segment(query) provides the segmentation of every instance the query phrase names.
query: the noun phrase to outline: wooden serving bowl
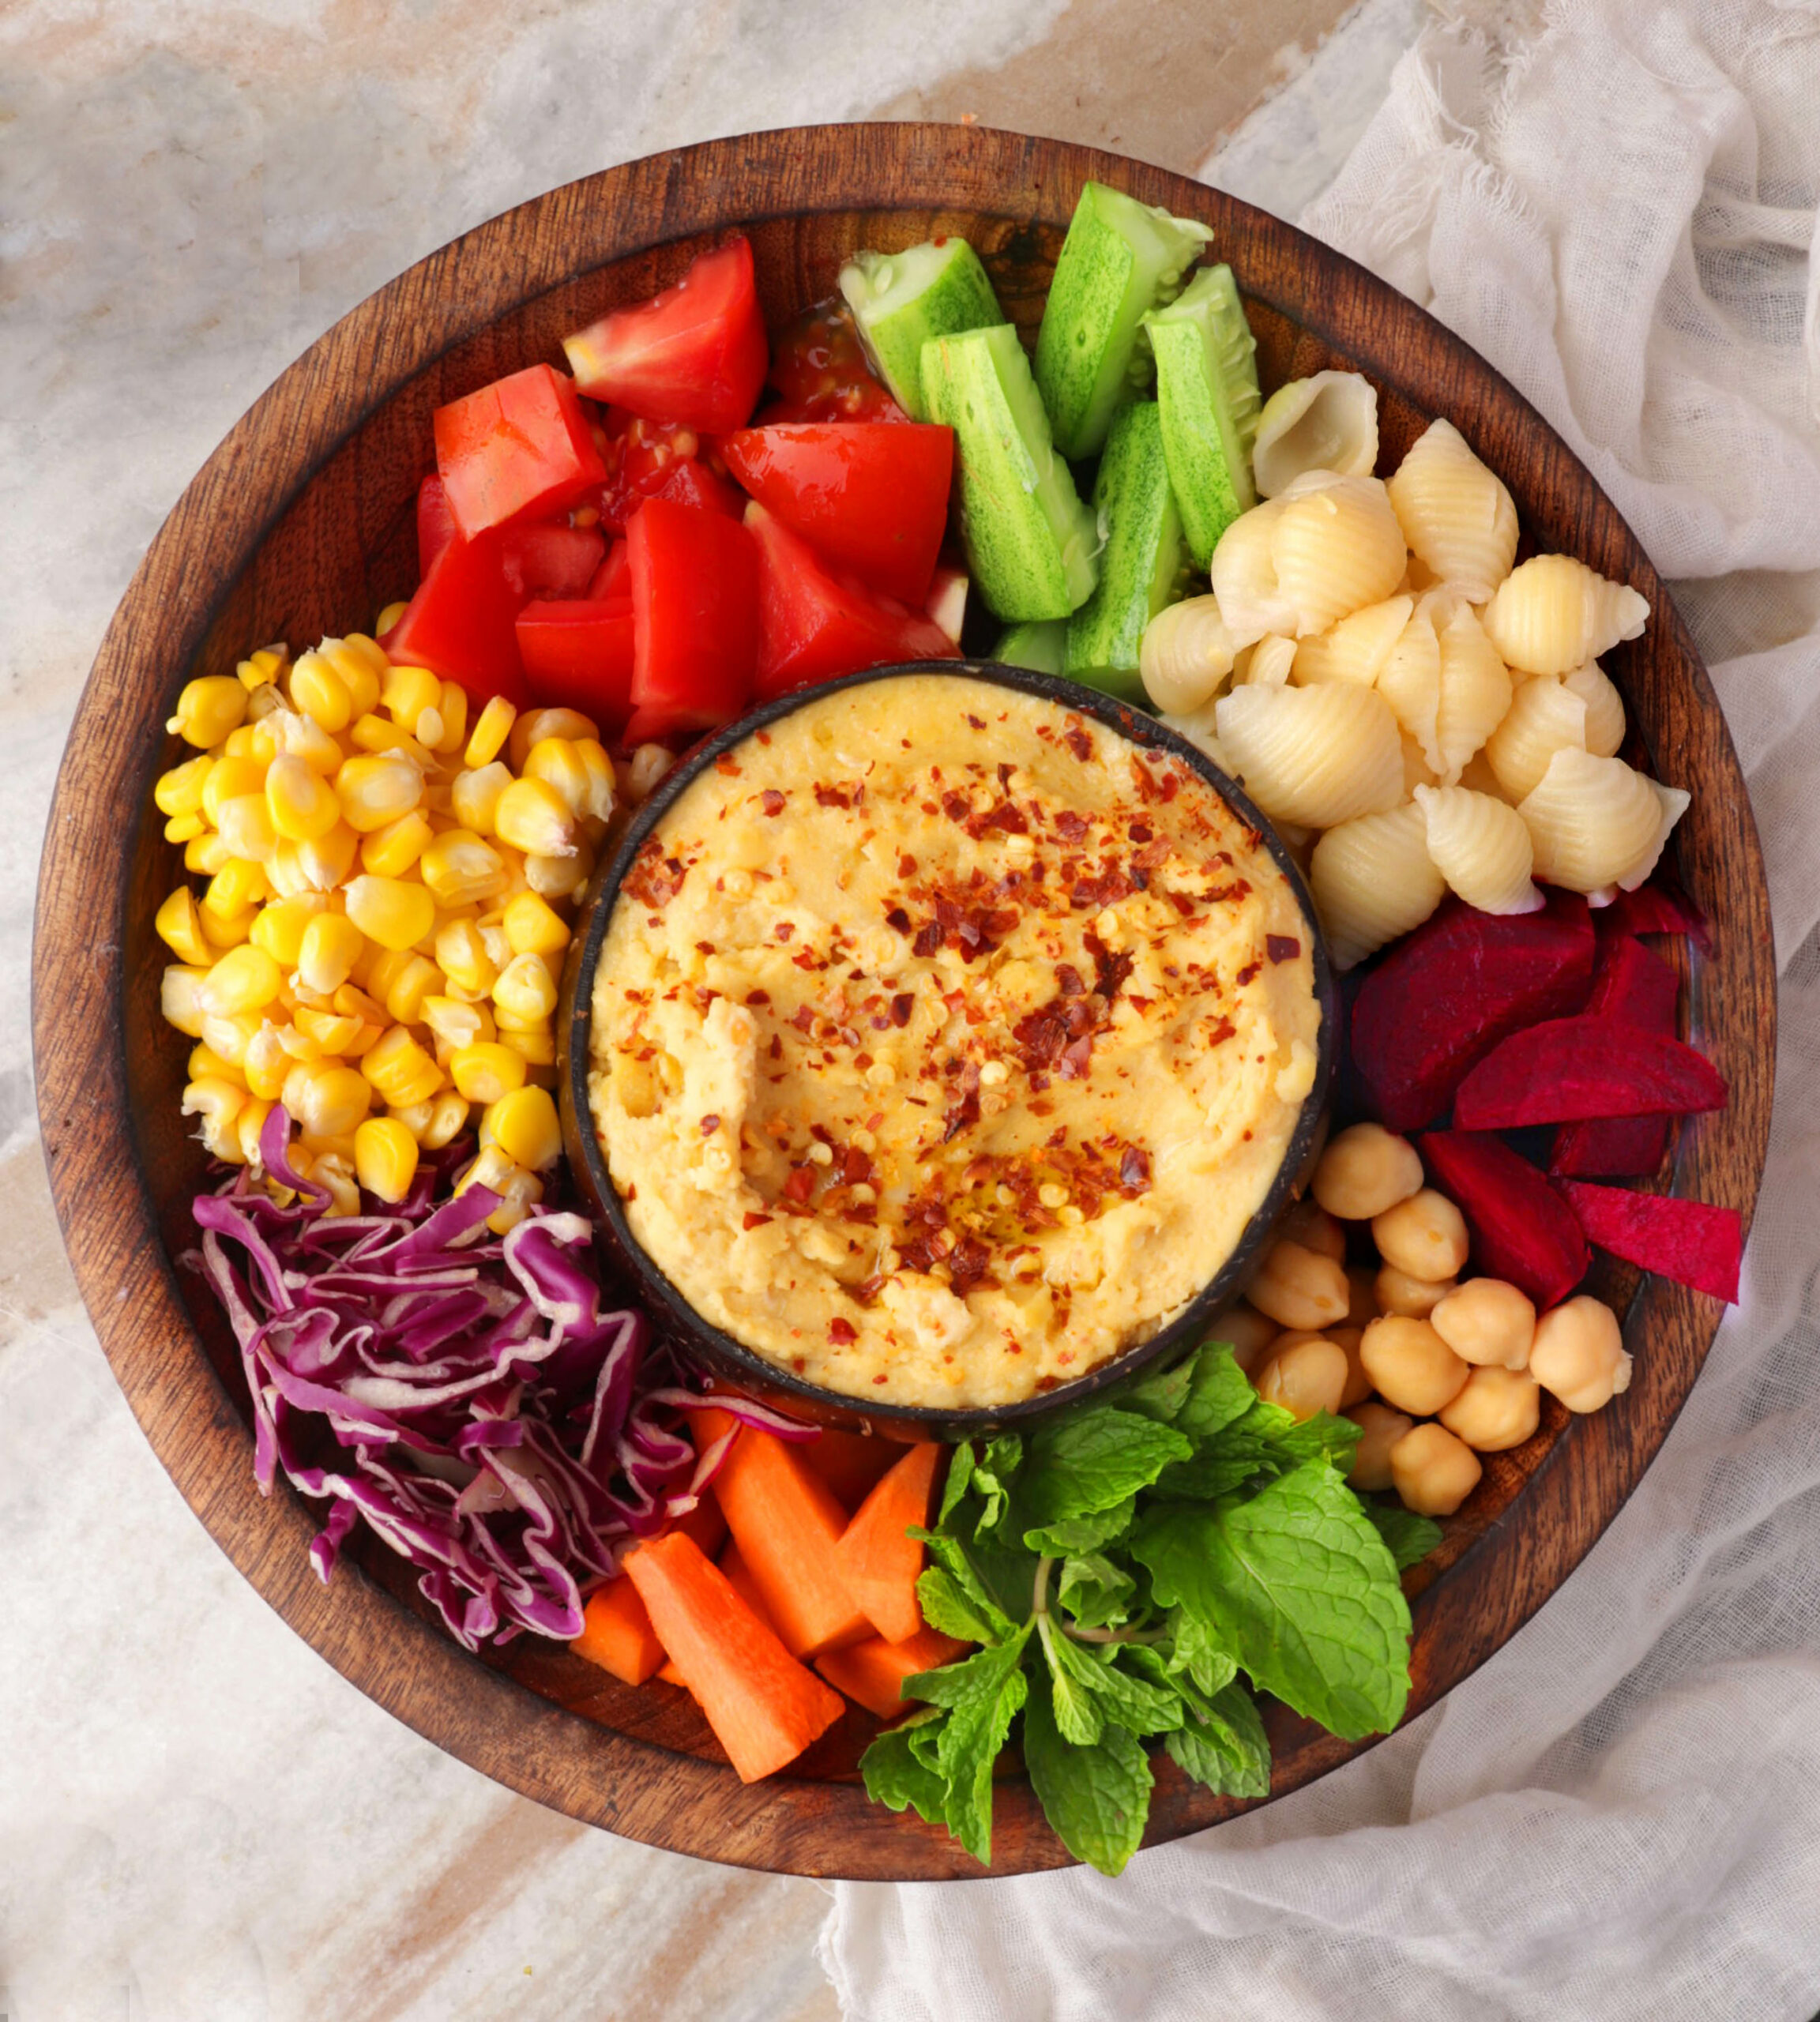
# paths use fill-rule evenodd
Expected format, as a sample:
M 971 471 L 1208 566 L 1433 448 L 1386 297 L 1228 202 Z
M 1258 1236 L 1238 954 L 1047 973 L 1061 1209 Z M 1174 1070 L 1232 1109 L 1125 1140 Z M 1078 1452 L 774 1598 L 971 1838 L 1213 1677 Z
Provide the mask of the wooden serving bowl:
M 1583 466 L 1506 381 L 1431 318 L 1349 261 L 1265 214 L 1183 178 L 1090 148 L 959 126 L 878 125 L 799 129 L 681 149 L 593 176 L 509 212 L 421 261 L 350 314 L 280 378 L 211 457 L 156 536 L 98 653 L 62 768 L 41 874 L 34 976 L 37 1080 L 51 1182 L 80 1285 L 115 1370 L 157 1454 L 221 1547 L 287 1621 L 364 1692 L 422 1734 L 502 1782 L 575 1817 L 668 1848 L 758 1869 L 878 1879 L 965 1877 L 982 1872 L 943 1831 L 870 1804 L 852 1770 L 873 1723 L 855 1711 L 788 1775 L 742 1787 L 682 1694 L 657 1684 L 635 1692 L 535 1637 L 476 1659 L 442 1632 L 400 1560 L 363 1538 L 325 1591 L 306 1556 L 320 1513 L 284 1487 L 263 1500 L 253 1486 L 247 1401 L 230 1334 L 193 1275 L 178 1268 L 204 1165 L 177 1108 L 187 1047 L 160 1022 L 154 908 L 180 875 L 150 795 L 174 753 L 162 726 L 182 683 L 265 644 L 361 629 L 415 581 L 414 487 L 431 460 L 431 411 L 499 374 L 559 355 L 562 333 L 675 279 L 716 233 L 737 224 L 751 236 L 768 313 L 779 321 L 830 292 L 844 256 L 959 231 L 981 250 L 1006 311 L 1032 336 L 1079 185 L 1095 177 L 1208 223 L 1247 296 L 1265 386 L 1329 366 L 1357 367 L 1379 388 L 1386 468 L 1435 415 L 1450 416 L 1510 487 L 1534 545 L 1570 552 L 1645 593 L 1653 612 L 1644 637 L 1608 657 L 1643 747 L 1696 797 L 1675 837 L 1681 878 L 1714 925 L 1705 953 L 1681 945 L 1690 1035 L 1730 1081 L 1731 1107 L 1681 1127 L 1662 1184 L 1750 1216 L 1768 1139 L 1774 982 L 1763 870 L 1742 775 L 1709 680 L 1648 557 Z M 1656 1451 L 1696 1376 L 1721 1312 L 1717 1301 L 1659 1280 L 1613 1272 L 1600 1287 L 1620 1303 L 1636 1367 L 1631 1389 L 1599 1415 L 1572 1423 L 1553 1404 L 1536 1440 L 1487 1461 L 1483 1483 L 1412 1580 L 1414 1716 L 1497 1650 L 1559 1585 L 1613 1516 Z M 995 1872 L 1066 1865 L 1023 1778 L 998 1785 Z M 1273 1707 L 1274 1795 L 1291 1791 L 1359 1751 Z M 1160 1754 L 1148 1840 L 1176 1838 L 1244 1808 L 1187 1781 Z

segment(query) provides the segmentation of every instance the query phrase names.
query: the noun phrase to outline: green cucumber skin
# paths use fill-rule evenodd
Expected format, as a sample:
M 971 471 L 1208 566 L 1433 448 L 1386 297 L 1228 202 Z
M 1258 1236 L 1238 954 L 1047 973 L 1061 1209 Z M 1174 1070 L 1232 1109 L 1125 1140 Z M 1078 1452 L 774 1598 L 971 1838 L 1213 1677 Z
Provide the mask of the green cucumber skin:
M 960 517 L 972 579 L 988 609 L 1006 622 L 1064 618 L 1087 598 L 1096 579 L 1094 517 L 1080 500 L 1066 464 L 1055 453 L 1027 358 L 1011 325 L 999 325 L 931 340 L 924 347 L 920 371 L 930 418 L 954 430 L 959 472 Z
M 929 241 L 891 255 L 862 251 L 842 269 L 839 284 L 854 315 L 863 348 L 887 389 L 913 421 L 930 419 L 919 374 L 923 344 L 935 337 L 998 324 L 1005 320 L 985 269 L 968 241 L 955 235 L 941 243 Z M 874 295 L 874 276 L 885 267 L 893 270 L 894 278 L 911 282 L 907 291 Z M 930 270 L 926 278 L 915 279 L 924 267 Z
M 1149 361 L 1140 348 L 1141 321 L 1146 311 L 1169 299 L 1209 235 L 1206 227 L 1138 202 L 1122 192 L 1089 181 L 1082 188 L 1052 280 L 1039 335 L 1035 370 L 1058 445 L 1070 460 L 1092 456 L 1102 448 L 1114 413 L 1140 392 L 1149 377 Z
M 1205 570 L 1219 538 L 1232 521 L 1258 502 L 1250 471 L 1250 452 L 1261 403 L 1251 337 L 1229 267 L 1202 269 L 1175 303 L 1144 318 L 1156 363 L 1164 449 L 1190 554 L 1197 569 Z
M 1145 700 L 1138 667 L 1141 641 L 1149 620 L 1171 599 L 1184 562 L 1181 521 L 1165 457 L 1159 404 L 1154 400 L 1128 404 L 1115 417 L 1100 466 L 1094 496 L 1096 516 L 1109 530 L 1097 588 L 1067 624 L 1066 670 L 1068 675 L 1130 701 Z
M 1064 673 L 1066 663 L 1066 620 L 1051 620 L 1018 624 L 1008 630 L 996 644 L 991 658 L 995 662 L 1059 677 Z

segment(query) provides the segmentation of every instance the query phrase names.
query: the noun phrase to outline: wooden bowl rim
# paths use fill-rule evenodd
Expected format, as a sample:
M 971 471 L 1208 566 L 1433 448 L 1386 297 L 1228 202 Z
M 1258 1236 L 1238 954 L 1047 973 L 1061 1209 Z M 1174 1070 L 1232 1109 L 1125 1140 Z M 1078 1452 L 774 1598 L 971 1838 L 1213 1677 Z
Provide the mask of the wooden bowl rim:
M 1350 260 L 1222 192 L 1106 151 L 976 127 L 885 122 L 783 129 L 682 148 L 603 171 L 506 211 L 419 261 L 344 317 L 280 375 L 211 455 L 155 537 L 106 634 L 78 707 L 59 775 L 39 882 L 33 973 L 34 1060 L 51 1188 L 83 1299 L 130 1406 L 179 1491 L 233 1562 L 285 1621 L 360 1689 L 424 1736 L 508 1786 L 575 1817 L 670 1850 L 773 1871 L 878 1880 L 982 1877 L 942 1830 L 871 1806 L 858 1785 L 780 1777 L 747 1787 L 721 1765 L 655 1746 L 551 1704 L 468 1654 L 346 1562 L 332 1592 L 316 1582 L 304 1547 L 318 1524 L 299 1496 L 253 1492 L 247 1426 L 209 1362 L 180 1299 L 131 1128 L 123 1034 L 125 905 L 149 799 L 122 793 L 118 753 L 148 775 L 151 728 L 197 652 L 212 617 L 278 519 L 342 442 L 427 365 L 506 314 L 585 272 L 687 236 L 789 216 L 946 209 L 1059 225 L 1052 194 L 1092 176 L 1210 224 L 1250 295 L 1431 414 L 1444 366 L 1451 412 L 1521 431 L 1555 539 L 1640 588 L 1689 683 L 1690 748 L 1675 755 L 1702 790 L 1685 830 L 1724 827 L 1724 992 L 1710 963 L 1690 957 L 1690 1017 L 1732 1076 L 1733 1103 L 1680 1133 L 1674 1190 L 1737 1207 L 1749 1227 L 1768 1141 L 1770 1077 L 1740 1072 L 1773 1057 L 1774 978 L 1762 862 L 1742 773 L 1709 679 L 1653 566 L 1592 476 L 1514 389 L 1461 340 Z M 1673 1329 L 1690 1374 L 1658 1383 L 1646 1356 L 1624 1401 L 1557 1440 L 1523 1492 L 1525 1523 L 1493 1524 L 1415 1599 L 1413 1719 L 1514 1635 L 1592 1547 L 1664 1438 L 1718 1323 L 1717 1302 L 1647 1276 L 1625 1317 L 1632 1348 Z M 1002 1874 L 1070 1865 L 1020 1779 L 1000 1785 Z M 1164 1806 L 1160 1784 L 1147 1843 L 1181 1836 L 1250 1807 L 1188 1785 Z M 1273 1780 L 1277 1798 L 1367 1747 L 1297 1730 L 1295 1758 Z M 110 781 L 121 825 L 85 825 L 79 814 L 92 781 Z M 257 452 L 267 440 L 286 445 L 269 464 Z

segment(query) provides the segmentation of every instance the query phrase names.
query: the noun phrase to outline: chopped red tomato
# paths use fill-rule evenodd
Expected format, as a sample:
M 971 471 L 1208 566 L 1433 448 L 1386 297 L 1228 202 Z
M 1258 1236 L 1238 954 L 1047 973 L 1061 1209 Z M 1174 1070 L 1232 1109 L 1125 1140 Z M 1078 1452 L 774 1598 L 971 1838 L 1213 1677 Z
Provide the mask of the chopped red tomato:
M 499 536 L 508 569 L 515 574 L 526 597 L 579 598 L 585 595 L 596 572 L 604 563 L 606 538 L 597 526 L 575 527 L 563 522 L 547 521 L 502 528 Z
M 419 582 L 427 577 L 438 555 L 455 533 L 455 524 L 441 476 L 431 472 L 423 479 L 419 488 L 416 506 L 416 528 Z
M 611 730 L 623 723 L 630 712 L 634 665 L 634 621 L 630 595 L 607 599 L 535 600 L 518 613 L 515 628 L 528 686 L 538 704 L 576 708 Z
M 867 589 L 855 577 L 831 573 L 803 539 L 754 502 L 746 509 L 746 524 L 756 538 L 760 557 L 759 602 L 760 633 L 755 700 L 765 701 L 803 686 L 876 666 L 959 656 L 957 646 L 934 620 Z
M 758 639 L 758 555 L 753 538 L 739 522 L 713 512 L 657 498 L 646 502 L 626 529 L 637 641 L 627 743 L 664 740 L 729 723 L 743 710 L 751 691 Z
M 622 530 L 647 497 L 664 496 L 684 504 L 708 506 L 737 517 L 744 502 L 720 473 L 716 450 L 692 427 L 650 422 L 621 408 L 613 408 L 607 414 L 601 452 L 607 473 L 606 483 L 592 496 L 606 528 Z
M 843 422 L 769 425 L 727 436 L 720 449 L 730 470 L 754 498 L 788 526 L 808 539 L 824 561 L 914 609 L 923 605 L 946 528 L 953 438 L 949 428 L 925 424 Z
M 587 595 L 590 600 L 597 601 L 617 597 L 630 597 L 631 593 L 629 554 L 626 544 L 622 539 L 614 543 L 588 588 Z
M 759 425 L 822 421 L 908 421 L 908 417 L 869 368 L 852 314 L 838 295 L 806 312 L 784 331 L 773 348 L 768 382 L 777 397 L 757 417 Z
M 393 663 L 425 666 L 442 678 L 455 680 L 476 703 L 498 694 L 521 708 L 530 701 L 517 647 L 514 619 L 525 598 L 514 573 L 507 568 L 501 534 L 493 531 L 471 541 L 454 532 L 440 551 L 400 620 L 381 642 Z
M 572 380 L 544 364 L 503 378 L 437 410 L 433 419 L 438 464 L 457 527 L 468 539 L 523 515 L 536 516 L 568 507 L 606 475 Z
M 579 390 L 649 419 L 718 434 L 742 426 L 749 419 L 766 374 L 767 347 L 750 243 L 743 236 L 698 257 L 680 281 L 641 305 L 615 311 L 563 342 Z

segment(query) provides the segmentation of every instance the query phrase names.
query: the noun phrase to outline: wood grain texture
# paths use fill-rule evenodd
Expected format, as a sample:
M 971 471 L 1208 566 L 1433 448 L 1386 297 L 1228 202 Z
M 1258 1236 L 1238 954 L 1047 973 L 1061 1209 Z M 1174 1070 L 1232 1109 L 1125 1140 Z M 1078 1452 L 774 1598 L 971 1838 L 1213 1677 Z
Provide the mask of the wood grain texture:
M 1031 333 L 1081 180 L 1096 176 L 1207 222 L 1247 294 L 1265 386 L 1326 365 L 1356 366 L 1380 388 L 1386 468 L 1433 415 L 1449 415 L 1510 487 L 1533 544 L 1567 551 L 1643 591 L 1655 613 L 1644 638 L 1609 656 L 1642 742 L 1664 775 L 1696 789 L 1677 840 L 1682 878 L 1715 924 L 1709 954 L 1689 953 L 1689 1032 L 1732 1082 L 1732 1105 L 1680 1130 L 1666 1178 L 1675 1191 L 1752 1212 L 1768 1135 L 1775 990 L 1762 866 L 1743 780 L 1709 681 L 1648 558 L 1582 465 L 1498 374 L 1430 319 L 1349 261 L 1223 194 L 1114 155 L 978 129 L 913 125 L 802 129 L 717 142 L 611 170 L 506 213 L 422 261 L 344 319 L 273 385 L 204 466 L 155 539 L 103 644 L 70 735 L 39 879 L 33 1017 L 43 1137 L 58 1212 L 85 1301 L 120 1381 L 157 1454 L 213 1537 L 283 1618 L 363 1690 L 420 1733 L 502 1782 L 576 1817 L 659 1846 L 748 1866 L 822 1876 L 938 1879 L 982 1872 L 942 1832 L 871 1806 L 852 1776 L 871 1722 L 852 1713 L 788 1776 L 741 1787 L 683 1696 L 658 1685 L 636 1693 L 534 1637 L 485 1660 L 464 1654 L 432 1621 L 402 1562 L 371 1544 L 345 1557 L 333 1591 L 315 1581 L 305 1550 L 318 1520 L 300 1497 L 256 1494 L 239 1364 L 221 1321 L 175 1260 L 192 1239 L 186 1209 L 202 1168 L 176 1111 L 186 1047 L 159 1023 L 153 908 L 180 874 L 149 799 L 152 778 L 173 757 L 161 723 L 185 678 L 228 668 L 253 645 L 362 627 L 414 577 L 412 502 L 436 405 L 506 370 L 558 356 L 562 332 L 674 278 L 714 233 L 738 224 L 752 235 L 768 313 L 777 321 L 831 291 L 840 260 L 859 245 L 892 249 L 942 231 L 965 231 L 987 260 L 1007 312 Z M 1604 1413 L 1570 1425 L 1557 1408 L 1528 1447 L 1489 1459 L 1486 1481 L 1419 1578 L 1412 1716 L 1432 1703 L 1514 1633 L 1588 1550 L 1653 1456 L 1697 1374 L 1721 1310 L 1703 1295 L 1613 1273 L 1636 1363 L 1632 1389 Z M 995 1872 L 1066 1865 L 1021 1776 L 999 1783 Z M 1149 1840 L 1175 1838 L 1242 1809 L 1190 1784 L 1160 1757 Z M 1277 1796 L 1359 1752 L 1274 1709 Z

